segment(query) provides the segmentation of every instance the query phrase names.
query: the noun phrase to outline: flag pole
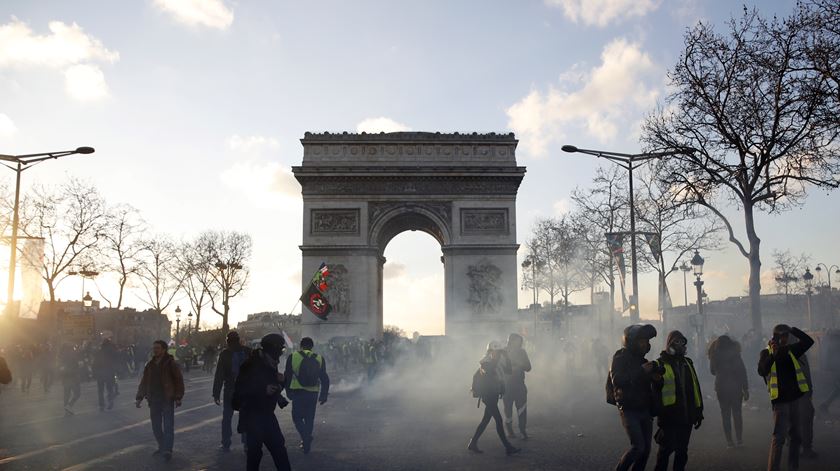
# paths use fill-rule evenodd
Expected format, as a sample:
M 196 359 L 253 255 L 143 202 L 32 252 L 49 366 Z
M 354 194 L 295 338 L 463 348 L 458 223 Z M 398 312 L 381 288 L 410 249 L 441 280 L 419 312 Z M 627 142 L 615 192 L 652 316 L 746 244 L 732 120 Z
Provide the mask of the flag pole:
M 290 314 L 294 314 L 294 310 L 301 301 L 298 299 L 291 310 L 287 312 Z

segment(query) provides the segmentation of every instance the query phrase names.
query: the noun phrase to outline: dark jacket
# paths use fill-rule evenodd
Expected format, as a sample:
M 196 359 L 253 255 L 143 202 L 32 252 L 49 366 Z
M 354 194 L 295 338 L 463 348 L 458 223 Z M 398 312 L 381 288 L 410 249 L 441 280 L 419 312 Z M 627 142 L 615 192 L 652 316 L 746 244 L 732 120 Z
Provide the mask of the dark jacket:
M 232 364 L 233 354 L 236 352 L 245 352 L 246 361 L 250 355 L 251 349 L 244 346 L 228 347 L 223 349 L 219 355 L 216 367 L 213 388 L 213 396 L 216 400 L 220 399 L 223 387 L 226 394 L 232 394 L 235 380 Z
M 662 351 L 657 362 L 662 369 L 667 362 L 674 371 L 676 391 L 676 403 L 665 408 L 662 402 L 662 388 L 664 384 L 664 379 L 658 375 L 656 381 L 658 421 L 659 426 L 678 425 L 692 425 L 703 419 L 702 392 L 699 393 L 701 405 L 697 407 L 695 399 L 693 380 L 689 368 L 694 368 L 691 360 L 684 356 L 670 355 L 667 351 Z M 698 382 L 698 390 L 700 390 L 699 381 Z
M 749 387 L 745 366 L 741 354 L 740 345 L 734 341 L 722 342 L 718 339 L 710 348 L 709 354 L 711 374 L 715 376 L 715 390 L 718 397 L 733 400 L 740 400 Z
M 0 355 L 0 384 L 7 384 L 11 383 L 12 379 L 12 375 L 10 370 L 4 358 Z
M 758 364 L 758 373 L 768 381 L 771 368 L 774 364 L 776 365 L 778 381 L 778 398 L 771 401 L 773 404 L 791 402 L 803 396 L 796 379 L 795 368 L 789 354 L 792 353 L 798 360 L 814 344 L 814 340 L 802 331 L 795 327 L 791 329 L 790 335 L 795 336 L 799 341 L 795 343 L 780 347 L 771 355 L 768 349 L 762 349 Z
M 511 369 L 511 373 L 506 376 L 506 380 L 509 386 L 512 385 L 521 385 L 525 379 L 525 373 L 531 371 L 532 367 L 530 360 L 526 351 L 522 348 L 516 349 L 506 349 L 507 354 L 510 361 Z
M 322 356 L 320 356 L 322 361 L 320 370 L 319 371 L 319 381 L 320 385 L 319 400 L 323 401 L 327 400 L 330 386 L 330 379 L 327 373 L 326 359 Z M 292 355 L 288 355 L 285 365 L 284 376 L 285 383 L 284 385 L 285 389 L 291 393 L 294 391 L 291 387 L 292 380 L 294 373 L 292 366 Z M 319 356 L 311 352 L 314 355 Z
M 167 400 L 174 401 L 179 401 L 183 398 L 185 390 L 182 374 L 174 358 L 166 352 L 161 360 L 159 366 L 164 393 Z M 153 357 L 145 366 L 143 374 L 136 396 L 136 400 L 139 401 L 149 397 L 150 392 L 152 365 L 156 360 Z
M 283 378 L 276 368 L 271 366 L 262 350 L 253 350 L 249 357 L 241 367 L 240 372 L 235 381 L 235 385 L 232 399 L 234 408 L 239 410 L 239 423 L 237 429 L 238 433 L 246 433 L 249 427 L 258 426 L 267 417 L 273 417 L 275 407 L 278 403 L 285 404 L 287 400 L 282 396 Z M 278 385 L 278 391 L 272 396 L 267 395 L 266 388 L 270 385 Z
M 617 351 L 613 357 L 610 373 L 615 393 L 616 403 L 621 410 L 633 410 L 655 412 L 654 393 L 650 374 L 646 373 L 642 367 L 647 361 L 642 354 L 625 347 Z
M 106 380 L 114 377 L 117 372 L 117 365 L 119 361 L 119 353 L 114 344 L 106 341 L 94 355 L 92 367 L 94 377 L 98 380 Z

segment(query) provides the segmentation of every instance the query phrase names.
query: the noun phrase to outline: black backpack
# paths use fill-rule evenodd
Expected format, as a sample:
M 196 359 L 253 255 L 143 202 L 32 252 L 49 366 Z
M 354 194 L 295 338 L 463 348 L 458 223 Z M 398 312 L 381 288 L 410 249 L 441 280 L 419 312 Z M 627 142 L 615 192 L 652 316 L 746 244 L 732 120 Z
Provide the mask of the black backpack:
M 475 372 L 473 376 L 471 391 L 474 398 L 479 398 L 500 393 L 498 384 L 493 375 L 488 374 L 481 366 Z
M 320 374 L 321 364 L 318 358 L 318 355 L 313 353 L 310 354 L 300 353 L 303 358 L 300 364 L 296 377 L 301 386 L 306 387 L 313 387 L 318 386 Z
M 606 390 L 606 402 L 611 405 L 618 405 L 615 397 L 615 389 L 612 380 L 611 376 L 611 372 L 608 372 L 605 388 Z

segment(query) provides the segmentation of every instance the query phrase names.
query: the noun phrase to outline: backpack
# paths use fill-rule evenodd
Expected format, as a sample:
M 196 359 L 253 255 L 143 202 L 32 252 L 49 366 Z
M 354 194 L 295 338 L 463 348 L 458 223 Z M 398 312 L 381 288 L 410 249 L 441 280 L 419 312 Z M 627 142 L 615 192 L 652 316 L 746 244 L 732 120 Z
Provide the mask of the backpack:
M 498 385 L 492 376 L 486 373 L 482 367 L 480 367 L 474 372 L 471 389 L 473 398 L 480 398 L 486 396 L 490 396 L 494 394 L 499 394 Z
M 318 386 L 320 374 L 321 364 L 319 360 L 318 355 L 313 353 L 308 355 L 303 353 L 299 353 L 303 357 L 296 375 L 297 379 L 301 386 L 306 387 L 313 387 Z
M 606 392 L 606 402 L 611 405 L 618 405 L 615 397 L 615 389 L 612 380 L 610 371 L 608 372 L 605 386 Z
M 244 348 L 239 350 L 232 352 L 231 361 L 231 369 L 234 382 L 239 374 L 242 365 L 245 361 L 247 359 L 248 355 Z

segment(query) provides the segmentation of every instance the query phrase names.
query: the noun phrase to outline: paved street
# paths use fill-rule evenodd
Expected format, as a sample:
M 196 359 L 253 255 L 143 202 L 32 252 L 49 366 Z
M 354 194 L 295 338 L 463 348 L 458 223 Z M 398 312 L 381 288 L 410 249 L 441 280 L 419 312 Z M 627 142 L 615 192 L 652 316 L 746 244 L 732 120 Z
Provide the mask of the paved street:
M 446 383 L 432 372 L 419 368 L 411 373 L 417 381 L 385 374 L 368 392 L 353 387 L 352 382 L 336 378 L 329 404 L 319 409 L 314 450 L 308 457 L 299 452 L 288 409 L 277 412 L 288 441 L 293 468 L 318 470 L 447 469 L 610 470 L 626 445 L 615 410 L 604 403 L 601 382 L 593 376 L 563 380 L 564 376 L 552 375 L 553 380 L 539 381 L 533 376 L 529 404 L 531 441 L 515 441 L 524 451 L 518 456 L 506 458 L 491 426 L 482 438 L 483 455 L 470 455 L 464 448 L 482 413 L 468 394 L 468 381 Z M 230 454 L 218 454 L 220 409 L 210 401 L 211 378 L 198 372 L 187 377 L 187 392 L 182 407 L 177 410 L 175 455 L 171 463 L 156 462 L 150 455 L 155 448 L 145 408 L 137 410 L 133 403 L 135 380 L 123 380 L 114 411 L 98 412 L 94 384 L 85 383 L 75 417 L 65 418 L 61 406 L 60 383 L 47 395 L 37 388 L 37 376 L 29 397 L 7 387 L 0 396 L 0 470 L 98 470 L 195 469 L 228 470 L 244 469 L 244 456 L 238 443 Z M 755 470 L 763 467 L 769 438 L 769 413 L 765 410 L 744 410 L 747 432 L 745 449 L 725 450 L 717 404 L 707 397 L 706 421 L 692 441 L 689 469 L 728 470 Z M 815 462 L 803 462 L 802 469 L 835 469 L 840 457 L 840 423 L 817 418 L 816 448 L 822 456 Z M 262 469 L 273 469 L 266 455 Z M 448 402 L 440 391 L 450 390 Z

